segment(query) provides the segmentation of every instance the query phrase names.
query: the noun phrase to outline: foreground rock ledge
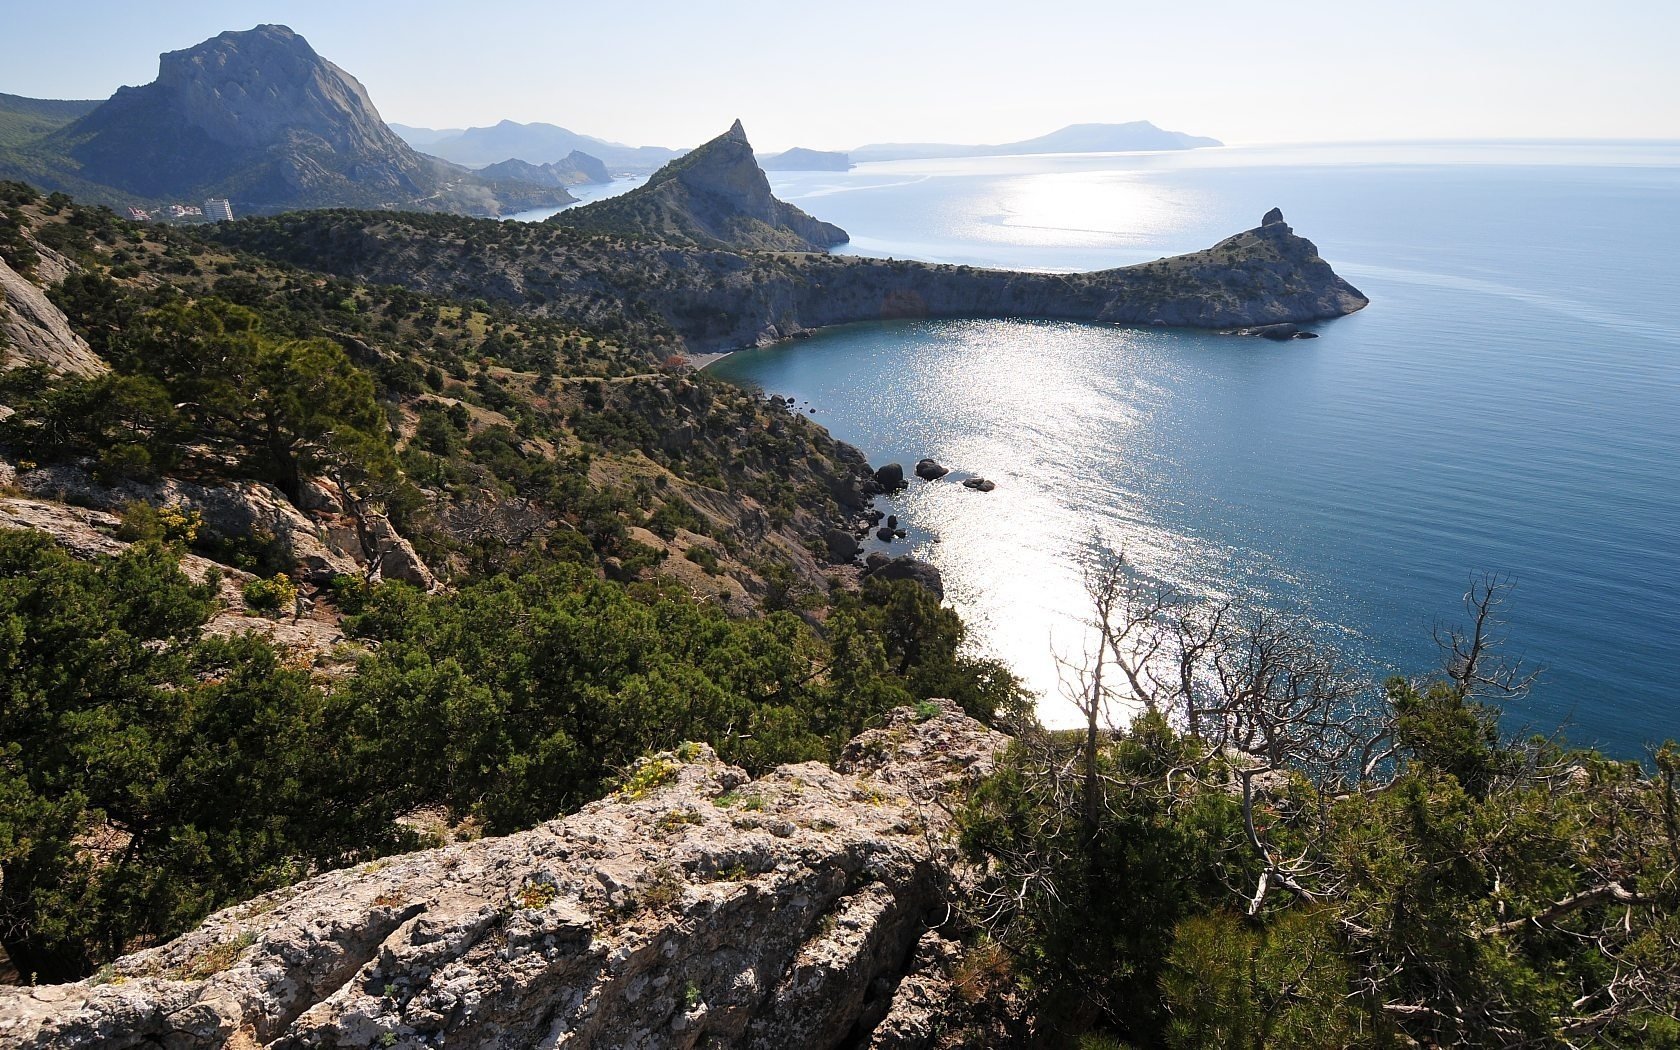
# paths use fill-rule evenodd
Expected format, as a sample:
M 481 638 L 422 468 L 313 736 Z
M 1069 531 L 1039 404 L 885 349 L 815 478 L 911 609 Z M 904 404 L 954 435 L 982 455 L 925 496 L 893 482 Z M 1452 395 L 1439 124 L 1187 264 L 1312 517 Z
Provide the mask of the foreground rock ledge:
M 888 1017 L 930 924 L 943 918 L 948 875 L 941 796 L 987 771 L 1005 740 L 943 701 L 919 712 L 902 710 L 849 744 L 836 769 L 815 763 L 786 766 L 754 782 L 703 746 L 650 759 L 617 795 L 527 832 L 417 853 L 327 874 L 221 912 L 173 943 L 126 957 L 96 979 L 71 985 L 0 989 L 0 1048 L 254 1047 L 806 1047 L 927 1045 L 915 1018 Z

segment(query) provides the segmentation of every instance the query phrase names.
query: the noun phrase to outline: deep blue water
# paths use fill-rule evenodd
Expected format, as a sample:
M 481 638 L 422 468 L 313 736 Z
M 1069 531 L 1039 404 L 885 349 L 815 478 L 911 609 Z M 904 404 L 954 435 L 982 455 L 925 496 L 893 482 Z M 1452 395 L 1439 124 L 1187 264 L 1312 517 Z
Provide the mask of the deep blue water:
M 714 370 L 812 403 L 816 419 L 879 463 L 928 456 L 999 482 L 991 495 L 919 481 L 893 504 L 913 530 L 907 547 L 936 562 L 983 646 L 1009 660 L 1046 696 L 1046 717 L 1059 719 L 1052 651 L 1078 655 L 1079 556 L 1095 529 L 1147 570 L 1193 589 L 1308 613 L 1336 634 L 1374 675 L 1434 667 L 1431 625 L 1454 619 L 1471 573 L 1506 573 L 1519 583 L 1505 609 L 1512 649 L 1546 668 L 1540 687 L 1509 719 L 1627 755 L 1680 730 L 1675 674 L 1680 638 L 1680 147 L 1309 147 L 1100 157 L 1012 158 L 874 164 L 846 173 L 778 174 L 777 193 L 853 233 L 853 251 L 1036 269 L 1096 269 L 1199 248 L 1251 225 L 1273 205 L 1373 302 L 1364 312 L 1317 326 L 1321 339 L 1278 344 L 1201 333 L 1032 322 L 868 323 L 725 359 Z

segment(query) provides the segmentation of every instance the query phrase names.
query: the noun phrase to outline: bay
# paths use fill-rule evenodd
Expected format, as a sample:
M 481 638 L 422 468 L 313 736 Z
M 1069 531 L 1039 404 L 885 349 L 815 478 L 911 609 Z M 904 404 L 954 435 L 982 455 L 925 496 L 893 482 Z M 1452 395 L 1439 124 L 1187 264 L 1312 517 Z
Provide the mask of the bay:
M 1680 145 L 1531 143 L 1273 147 L 1160 154 L 994 158 L 866 164 L 845 173 L 774 173 L 776 193 L 853 234 L 849 252 L 1039 270 L 1094 270 L 1196 249 L 1255 223 L 1273 205 L 1373 302 L 1364 312 L 1315 326 L 1321 339 L 1278 344 L 1198 332 L 1025 321 L 880 322 L 828 330 L 811 339 L 732 355 L 712 367 L 718 374 L 810 402 L 815 419 L 880 463 L 933 456 L 960 472 L 995 479 L 995 493 L 918 482 L 887 504 L 911 529 L 893 548 L 933 560 L 983 648 L 1008 660 L 1042 696 L 1045 719 L 1065 722 L 1053 654 L 1079 657 L 1080 564 L 1094 534 L 1122 547 L 1140 568 L 1191 590 L 1311 615 L 1373 674 L 1425 672 L 1435 663 L 1431 627 L 1455 617 L 1470 575 L 1495 571 L 1518 581 L 1505 610 L 1512 649 L 1547 669 L 1535 694 L 1507 714 L 1513 729 L 1556 730 L 1627 756 L 1680 728 L 1671 668 L 1680 649 L 1680 302 L 1673 283 L 1680 224 Z

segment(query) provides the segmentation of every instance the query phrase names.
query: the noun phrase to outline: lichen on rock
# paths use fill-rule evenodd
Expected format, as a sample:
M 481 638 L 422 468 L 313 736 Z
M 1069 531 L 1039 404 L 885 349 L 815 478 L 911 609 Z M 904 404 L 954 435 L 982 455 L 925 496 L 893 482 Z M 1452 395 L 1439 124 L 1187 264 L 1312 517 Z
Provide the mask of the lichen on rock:
M 10 1049 L 265 1046 L 828 1047 L 865 1044 L 878 1028 L 890 1046 L 928 1045 L 914 1035 L 928 1030 L 927 960 L 950 954 L 928 940 L 930 926 L 944 915 L 951 874 L 942 797 L 985 773 L 1006 740 L 943 700 L 901 711 L 848 746 L 836 769 L 815 763 L 785 766 L 753 782 L 702 744 L 654 757 L 659 776 L 638 772 L 637 786 L 524 833 L 454 845 L 332 872 L 225 910 L 171 943 L 123 958 L 99 978 L 61 987 L 0 989 L 0 1046 Z M 924 973 L 899 995 L 906 973 Z

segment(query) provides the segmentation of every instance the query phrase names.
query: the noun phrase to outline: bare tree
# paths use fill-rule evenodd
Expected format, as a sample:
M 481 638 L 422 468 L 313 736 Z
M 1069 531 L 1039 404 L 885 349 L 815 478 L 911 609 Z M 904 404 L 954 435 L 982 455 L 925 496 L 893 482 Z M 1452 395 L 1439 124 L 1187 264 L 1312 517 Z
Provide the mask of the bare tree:
M 1460 698 L 1489 695 L 1505 700 L 1517 699 L 1526 695 L 1538 679 L 1541 670 L 1525 668 L 1522 660 L 1505 656 L 1504 622 L 1499 616 L 1499 610 L 1516 584 L 1514 580 L 1493 573 L 1473 578 L 1462 602 L 1471 621 L 1468 627 L 1436 625 L 1434 638 L 1443 655 L 1444 671 Z

